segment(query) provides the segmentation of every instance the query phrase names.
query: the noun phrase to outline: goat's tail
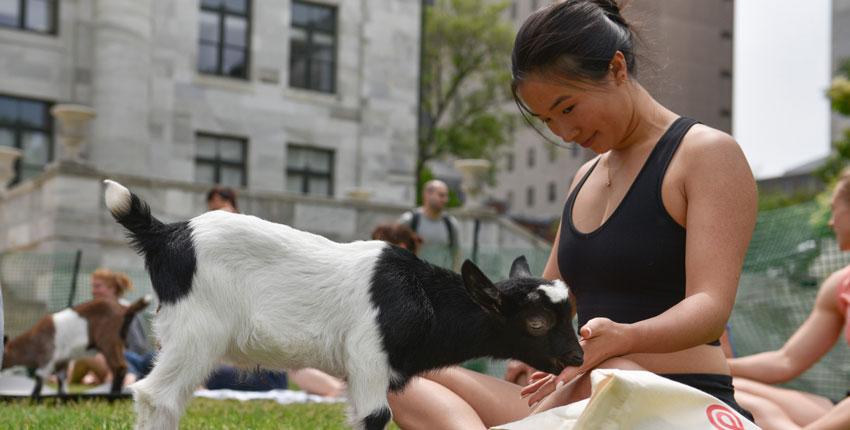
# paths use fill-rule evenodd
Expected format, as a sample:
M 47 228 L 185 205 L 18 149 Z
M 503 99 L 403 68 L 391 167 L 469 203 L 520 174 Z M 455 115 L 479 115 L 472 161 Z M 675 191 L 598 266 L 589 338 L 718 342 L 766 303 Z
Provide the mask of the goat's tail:
M 136 314 L 140 311 L 147 307 L 152 300 L 152 296 L 148 294 L 138 300 L 127 307 L 121 329 L 120 333 L 122 338 L 126 341 L 128 332 L 131 324 Z
M 145 255 L 161 246 L 163 241 L 161 236 L 164 224 L 152 216 L 149 206 L 136 195 L 132 193 L 124 186 L 108 179 L 103 182 L 106 184 L 105 197 L 106 206 L 116 221 L 128 230 L 134 249 Z
M 152 285 L 161 303 L 173 303 L 189 293 L 196 266 L 195 253 L 191 235 L 191 229 L 187 221 L 165 224 L 153 217 L 147 204 L 121 184 L 110 180 L 105 180 L 106 187 L 105 194 L 106 205 L 116 221 L 128 230 L 132 246 L 144 257 L 146 266 L 150 274 Z

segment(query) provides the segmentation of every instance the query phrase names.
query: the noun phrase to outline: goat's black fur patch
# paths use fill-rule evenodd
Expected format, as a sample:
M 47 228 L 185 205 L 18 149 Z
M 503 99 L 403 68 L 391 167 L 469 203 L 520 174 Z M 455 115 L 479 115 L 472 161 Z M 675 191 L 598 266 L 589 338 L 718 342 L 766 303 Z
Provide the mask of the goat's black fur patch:
M 368 416 L 363 420 L 365 430 L 383 430 L 387 424 L 390 420 L 392 416 L 390 409 L 386 408 L 382 408 L 374 411 Z
M 170 304 L 175 303 L 189 294 L 196 267 L 196 256 L 191 237 L 191 229 L 187 221 L 164 224 L 151 215 L 149 206 L 132 193 L 129 213 L 118 215 L 113 214 L 114 218 L 129 231 L 128 235 L 131 239 L 133 247 L 144 256 L 153 287 L 161 303 Z

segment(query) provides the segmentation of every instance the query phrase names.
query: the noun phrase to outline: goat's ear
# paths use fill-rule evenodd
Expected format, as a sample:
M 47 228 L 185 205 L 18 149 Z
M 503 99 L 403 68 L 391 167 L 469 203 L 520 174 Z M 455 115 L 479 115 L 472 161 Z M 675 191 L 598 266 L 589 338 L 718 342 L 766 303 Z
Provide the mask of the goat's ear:
M 510 271 L 509 278 L 528 277 L 532 277 L 530 269 L 526 259 L 524 255 L 520 255 L 522 256 L 517 257 L 512 264 Z
M 473 300 L 489 313 L 501 319 L 500 309 L 502 302 L 501 293 L 483 272 L 473 263 L 469 260 L 465 260 L 460 271 L 467 291 Z

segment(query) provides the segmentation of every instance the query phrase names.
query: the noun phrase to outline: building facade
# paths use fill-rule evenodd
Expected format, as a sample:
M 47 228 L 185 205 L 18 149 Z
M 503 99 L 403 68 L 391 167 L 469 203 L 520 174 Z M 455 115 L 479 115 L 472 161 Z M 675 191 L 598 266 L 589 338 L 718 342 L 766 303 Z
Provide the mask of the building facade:
M 355 188 L 372 190 L 375 200 L 412 203 L 415 148 L 420 6 L 417 0 L 341 1 L 208 0 L 177 2 L 162 0 L 5 0 L 0 15 L 0 53 L 7 61 L 0 62 L 0 100 L 4 113 L 17 109 L 41 120 L 25 124 L 43 132 L 37 143 L 2 136 L 0 143 L 23 149 L 24 179 L 38 175 L 38 167 L 58 158 L 61 149 L 51 143 L 49 108 L 56 103 L 73 103 L 89 106 L 97 112 L 82 156 L 103 173 L 119 172 L 157 179 L 230 185 L 242 188 L 337 197 Z M 15 130 L 26 117 L 7 120 L 5 129 Z
M 621 10 L 638 34 L 637 58 L 638 70 L 636 78 L 659 102 L 673 111 L 723 131 L 731 132 L 733 33 L 733 0 L 687 0 L 677 1 L 653 0 L 634 0 Z M 574 175 L 582 164 L 593 158 L 595 154 L 574 144 L 566 144 L 544 130 L 549 142 L 521 121 L 514 139 L 514 146 L 504 155 L 496 186 L 489 190 L 492 201 L 506 208 L 510 216 L 526 224 L 544 228 L 559 219 Z M 518 28 L 529 14 L 549 3 L 543 0 L 515 0 L 506 12 Z
M 83 265 L 102 265 L 117 269 L 142 269 L 143 261 L 129 248 L 123 231 L 110 217 L 103 202 L 103 178 L 120 181 L 149 202 L 155 216 L 165 221 L 185 220 L 206 211 L 205 194 L 216 183 L 236 188 L 240 211 L 340 241 L 367 239 L 377 223 L 394 219 L 414 205 L 421 7 L 419 0 L 195 0 L 0 0 L 0 95 L 0 145 L 20 149 L 15 178 L 7 193 L 0 189 L 0 256 L 4 252 L 64 253 L 82 251 Z M 493 250 L 545 248 L 545 243 L 494 214 L 460 209 L 454 212 L 461 222 L 460 245 L 467 250 L 480 246 Z M 76 133 L 60 112 L 90 112 L 95 115 Z M 0 278 L 5 296 L 15 284 L 25 289 L 33 282 L 15 281 L 0 261 Z M 74 138 L 83 138 L 79 158 L 65 145 Z

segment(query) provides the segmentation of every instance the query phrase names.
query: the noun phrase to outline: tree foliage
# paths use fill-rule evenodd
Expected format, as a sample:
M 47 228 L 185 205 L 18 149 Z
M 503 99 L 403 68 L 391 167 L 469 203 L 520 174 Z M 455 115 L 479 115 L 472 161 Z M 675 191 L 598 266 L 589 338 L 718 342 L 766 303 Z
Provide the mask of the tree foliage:
M 418 153 L 417 178 L 421 177 L 421 172 L 427 161 L 452 155 L 458 158 L 484 158 L 493 160 L 498 152 L 494 150 L 508 142 L 515 116 L 503 108 L 510 99 L 510 58 L 514 34 L 513 25 L 502 16 L 510 2 L 495 3 L 485 0 L 436 0 L 434 5 L 425 7 L 425 28 L 422 77 L 421 124 Z
M 826 94 L 830 100 L 832 109 L 837 112 L 843 115 L 850 116 L 850 59 L 844 59 L 839 67 L 839 73 L 833 80 Z M 840 140 L 833 142 L 833 152 L 822 167 L 815 171 L 814 174 L 825 183 L 828 184 L 838 177 L 841 171 L 850 159 L 850 129 L 847 129 Z
M 843 136 L 832 144 L 833 150 L 823 166 L 812 173 L 826 184 L 826 190 L 817 196 L 818 208 L 812 216 L 810 223 L 816 231 L 826 234 L 831 231 L 827 224 L 831 216 L 830 195 L 842 170 L 850 160 L 850 129 L 843 130 Z M 844 59 L 838 68 L 838 72 L 826 94 L 830 100 L 832 109 L 843 115 L 850 116 L 850 59 Z

